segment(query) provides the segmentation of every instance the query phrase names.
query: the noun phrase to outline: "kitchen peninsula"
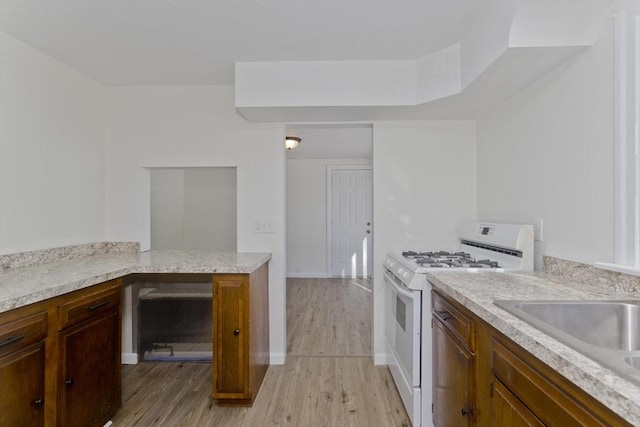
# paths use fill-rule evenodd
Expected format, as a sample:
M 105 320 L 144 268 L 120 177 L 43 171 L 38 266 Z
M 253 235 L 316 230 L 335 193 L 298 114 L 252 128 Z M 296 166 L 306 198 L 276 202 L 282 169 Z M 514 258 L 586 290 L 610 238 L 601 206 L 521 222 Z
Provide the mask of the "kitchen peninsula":
M 122 279 L 130 274 L 147 273 L 211 274 L 213 293 L 213 395 L 222 405 L 251 405 L 269 365 L 268 314 L 268 262 L 272 256 L 268 253 L 240 253 L 192 250 L 171 250 L 121 253 L 107 252 L 26 266 L 0 269 L 0 373 L 3 379 L 0 389 L 0 419 L 0 425 L 20 425 L 26 420 L 31 425 L 103 425 L 120 405 L 121 309 Z M 106 403 L 103 407 L 95 405 L 102 400 Z M 101 349 L 90 353 L 88 348 Z

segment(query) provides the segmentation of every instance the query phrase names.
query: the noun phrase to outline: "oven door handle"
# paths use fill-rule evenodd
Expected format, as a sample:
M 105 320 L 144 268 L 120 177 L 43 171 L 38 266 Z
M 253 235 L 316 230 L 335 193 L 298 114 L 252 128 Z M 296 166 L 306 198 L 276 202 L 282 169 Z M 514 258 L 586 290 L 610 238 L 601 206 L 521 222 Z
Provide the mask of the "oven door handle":
M 385 280 L 392 285 L 396 292 L 409 298 L 414 298 L 415 294 L 402 288 L 398 285 L 395 282 L 388 272 L 385 271 L 384 274 Z

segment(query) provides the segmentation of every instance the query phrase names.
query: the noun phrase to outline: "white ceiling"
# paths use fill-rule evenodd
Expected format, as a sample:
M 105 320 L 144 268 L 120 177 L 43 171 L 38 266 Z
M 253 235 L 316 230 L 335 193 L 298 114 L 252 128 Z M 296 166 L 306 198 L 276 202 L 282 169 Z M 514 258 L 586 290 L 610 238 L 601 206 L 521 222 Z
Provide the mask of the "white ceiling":
M 415 60 L 459 42 L 482 13 L 489 13 L 491 6 L 508 2 L 519 3 L 526 0 L 0 0 L 0 29 L 106 86 L 234 84 L 234 63 L 239 61 L 370 60 Z M 287 158 L 371 158 L 372 128 L 364 125 L 298 125 L 288 127 L 288 133 L 301 137 L 304 141 L 297 149 L 287 153 Z M 432 103 L 414 114 L 440 116 L 447 115 L 448 104 L 455 100 Z M 338 117 L 327 117 L 325 121 L 345 119 L 339 110 Z M 412 118 L 409 113 L 401 109 L 399 118 Z
M 234 62 L 241 61 L 314 60 L 389 60 L 416 59 L 458 42 L 474 18 L 491 0 L 152 0 L 0 0 L 0 29 L 106 86 L 232 84 L 234 79 Z

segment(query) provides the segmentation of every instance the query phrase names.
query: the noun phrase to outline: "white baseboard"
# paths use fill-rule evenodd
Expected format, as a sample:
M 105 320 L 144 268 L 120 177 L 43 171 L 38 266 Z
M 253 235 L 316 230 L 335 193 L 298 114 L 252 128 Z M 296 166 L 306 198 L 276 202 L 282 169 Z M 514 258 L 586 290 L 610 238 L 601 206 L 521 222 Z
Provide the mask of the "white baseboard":
M 330 276 L 325 273 L 287 273 L 287 278 L 329 278 Z
M 273 365 L 284 365 L 286 359 L 286 355 L 283 353 L 270 353 L 270 364 Z
M 375 353 L 374 356 L 374 365 L 388 365 L 388 357 L 387 353 Z
M 130 365 L 134 365 L 138 364 L 138 354 L 136 353 L 122 353 L 121 356 L 121 363 L 123 364 Z

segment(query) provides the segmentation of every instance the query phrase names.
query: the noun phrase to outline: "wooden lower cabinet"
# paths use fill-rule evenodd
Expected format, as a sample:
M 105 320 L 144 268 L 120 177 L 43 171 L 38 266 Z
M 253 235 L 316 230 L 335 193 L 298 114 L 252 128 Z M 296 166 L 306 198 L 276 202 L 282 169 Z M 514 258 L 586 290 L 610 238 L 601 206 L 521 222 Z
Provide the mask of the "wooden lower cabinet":
M 250 274 L 213 274 L 213 347 L 215 352 L 213 359 L 213 396 L 221 406 L 249 406 L 253 403 L 269 365 L 268 277 L 268 268 L 266 264 Z
M 585 426 L 631 426 L 627 422 L 574 384 L 498 331 L 453 299 L 435 290 L 432 294 L 433 328 L 433 363 L 434 425 L 438 427 L 471 425 L 505 427 L 530 426 L 555 426 L 562 427 Z M 460 416 L 460 409 L 466 406 L 473 409 L 473 419 L 465 420 Z M 468 400 L 465 400 L 465 390 L 469 386 Z M 466 324 L 473 326 L 466 329 L 461 326 Z M 473 358 L 469 355 L 469 347 L 473 352 Z M 461 343 L 472 342 L 470 347 Z M 467 336 L 475 339 L 464 340 Z
M 438 293 L 434 291 L 431 298 L 432 304 L 433 376 L 433 422 L 435 427 L 475 426 L 475 349 L 477 341 L 475 323 L 473 319 Z
M 47 334 L 47 314 L 44 305 L 38 304 L 0 314 L 0 426 L 43 426 L 45 421 L 44 401 L 45 397 L 45 341 Z
M 433 419 L 435 427 L 456 426 L 474 426 L 472 413 L 474 389 L 474 354 L 459 341 L 444 325 L 439 319 L 434 317 L 433 324 L 433 392 L 434 406 Z
M 103 426 L 120 406 L 121 399 L 120 372 L 120 315 L 118 309 L 105 314 L 92 318 L 59 333 L 60 363 L 60 372 L 58 386 L 58 425 L 71 427 L 76 426 Z
M 215 323 L 214 328 L 216 353 L 214 359 L 214 397 L 220 398 L 243 399 L 249 398 L 248 391 L 247 356 L 249 332 L 246 327 L 246 320 L 245 312 L 248 307 L 248 278 L 244 275 L 219 275 L 214 281 L 214 303 Z
M 44 426 L 44 370 L 45 360 L 44 343 L 40 342 L 28 347 L 10 353 L 0 357 L 0 426 Z
M 103 426 L 120 405 L 120 360 L 121 356 L 120 281 L 114 280 L 0 314 L 0 427 L 59 426 L 63 427 L 82 426 Z
M 599 402 L 552 369 L 497 331 L 493 330 L 491 341 L 491 371 L 494 377 L 494 392 L 492 398 L 496 400 L 495 385 L 500 383 L 533 415 L 540 420 L 540 424 L 524 424 L 528 425 L 540 425 L 564 427 L 579 426 L 626 426 L 630 425 Z M 493 413 L 494 420 L 499 413 Z M 493 405 L 495 409 L 499 405 Z
M 56 383 L 57 395 L 57 425 L 66 427 L 83 426 L 103 426 L 121 405 L 121 292 L 120 281 L 113 281 L 72 293 L 59 301 L 56 305 L 58 323 L 57 344 L 58 351 Z

